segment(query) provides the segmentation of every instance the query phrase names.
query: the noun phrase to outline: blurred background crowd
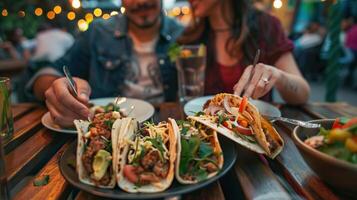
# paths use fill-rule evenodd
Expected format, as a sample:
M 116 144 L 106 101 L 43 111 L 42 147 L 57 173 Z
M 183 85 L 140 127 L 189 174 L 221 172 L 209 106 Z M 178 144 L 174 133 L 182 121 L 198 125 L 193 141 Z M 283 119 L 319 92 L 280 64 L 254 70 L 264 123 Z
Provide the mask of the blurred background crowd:
M 263 10 L 279 18 L 287 35 L 295 44 L 294 54 L 301 71 L 312 87 L 311 101 L 318 101 L 331 100 L 346 101 L 357 106 L 357 0 L 251 0 L 252 4 L 259 10 Z M 125 13 L 125 8 L 121 6 L 120 0 L 18 0 L 1 0 L 0 5 L 0 76 L 10 76 L 13 84 L 13 102 L 19 102 L 26 101 L 22 93 L 25 81 L 29 79 L 26 74 L 26 69 L 32 65 L 32 69 L 39 69 L 43 66 L 60 58 L 70 48 L 78 34 L 87 30 L 90 23 L 97 18 L 106 20 L 115 15 Z M 183 0 L 163 0 L 165 14 L 174 18 L 186 26 L 192 18 L 189 2 Z M 337 99 L 330 97 L 330 87 L 338 88 Z M 337 71 L 329 70 L 331 60 L 335 60 L 337 64 Z M 337 57 L 332 58 L 330 53 L 332 48 L 338 51 Z M 338 34 L 338 40 L 332 38 Z M 275 96 L 275 101 L 279 101 L 279 97 Z

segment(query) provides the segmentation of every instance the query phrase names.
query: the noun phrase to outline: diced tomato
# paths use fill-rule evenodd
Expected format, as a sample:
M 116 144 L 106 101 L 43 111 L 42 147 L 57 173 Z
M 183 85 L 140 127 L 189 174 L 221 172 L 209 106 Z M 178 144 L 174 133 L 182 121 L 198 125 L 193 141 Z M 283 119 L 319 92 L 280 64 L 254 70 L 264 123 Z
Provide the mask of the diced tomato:
M 224 121 L 222 124 L 223 126 L 229 129 L 232 129 L 232 126 L 227 122 L 229 121 Z
M 340 118 L 339 118 L 335 119 L 335 120 L 332 126 L 332 129 L 341 128 L 342 126 L 340 123 Z
M 241 113 L 245 110 L 248 103 L 248 98 L 245 96 L 243 96 L 243 98 L 240 104 L 239 108 L 239 112 Z
M 351 119 L 345 124 L 341 127 L 343 129 L 348 128 L 355 124 L 357 124 L 357 118 L 353 118 Z
M 246 120 L 240 120 L 238 121 L 239 125 L 241 125 L 243 127 L 247 128 L 249 124 L 248 123 Z
M 138 181 L 138 177 L 135 172 L 136 168 L 135 166 L 131 165 L 125 165 L 123 169 L 123 173 L 124 177 L 126 177 L 129 181 L 133 183 L 137 183 Z
M 239 125 L 237 126 L 236 126 L 233 128 L 231 129 L 235 132 L 237 132 L 244 135 L 252 135 L 252 133 L 251 129 L 243 127 Z

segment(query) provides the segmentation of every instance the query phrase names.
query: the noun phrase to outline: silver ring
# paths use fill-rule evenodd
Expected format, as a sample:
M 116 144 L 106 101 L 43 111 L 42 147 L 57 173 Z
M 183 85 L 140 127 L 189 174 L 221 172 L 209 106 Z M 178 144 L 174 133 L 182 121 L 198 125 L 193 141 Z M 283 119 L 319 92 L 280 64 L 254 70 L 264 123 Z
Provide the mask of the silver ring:
M 262 78 L 261 80 L 263 81 L 266 86 L 269 82 L 268 78 Z

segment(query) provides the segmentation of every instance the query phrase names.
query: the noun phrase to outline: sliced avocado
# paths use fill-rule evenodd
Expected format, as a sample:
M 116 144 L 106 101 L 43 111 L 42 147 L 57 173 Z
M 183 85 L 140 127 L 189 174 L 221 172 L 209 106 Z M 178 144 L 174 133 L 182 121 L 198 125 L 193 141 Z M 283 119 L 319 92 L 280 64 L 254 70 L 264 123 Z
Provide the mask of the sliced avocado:
M 94 171 L 92 176 L 94 180 L 95 180 L 99 181 L 105 174 L 110 163 L 112 158 L 110 153 L 107 151 L 103 150 L 99 150 L 96 154 L 93 161 L 92 166 L 92 167 Z

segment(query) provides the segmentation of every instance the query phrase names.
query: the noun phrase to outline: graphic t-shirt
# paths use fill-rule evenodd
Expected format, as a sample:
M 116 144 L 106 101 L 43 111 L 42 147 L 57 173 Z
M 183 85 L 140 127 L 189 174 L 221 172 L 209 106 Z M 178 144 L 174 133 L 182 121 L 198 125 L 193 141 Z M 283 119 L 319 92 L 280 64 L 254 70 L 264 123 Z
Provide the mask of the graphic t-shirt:
M 144 99 L 152 103 L 159 103 L 164 101 L 163 88 L 160 72 L 159 66 L 157 61 L 157 57 L 155 53 L 155 47 L 158 40 L 158 37 L 157 37 L 150 41 L 143 43 L 138 41 L 134 35 L 129 33 L 132 39 L 133 43 L 133 52 L 131 60 L 131 65 L 124 80 L 123 95 L 130 97 Z

